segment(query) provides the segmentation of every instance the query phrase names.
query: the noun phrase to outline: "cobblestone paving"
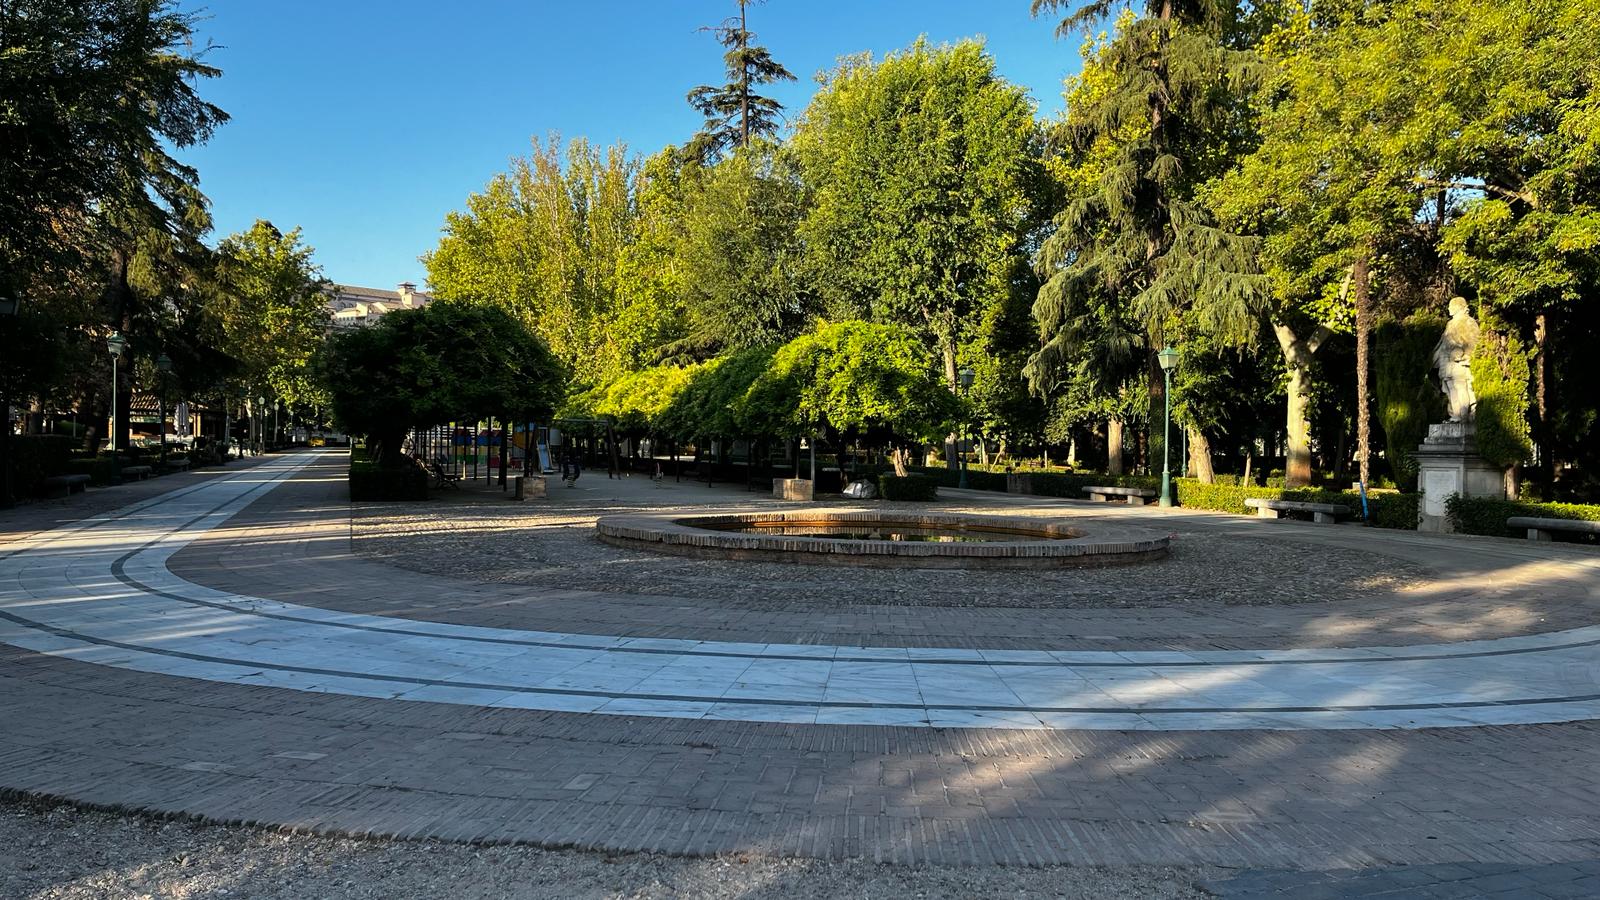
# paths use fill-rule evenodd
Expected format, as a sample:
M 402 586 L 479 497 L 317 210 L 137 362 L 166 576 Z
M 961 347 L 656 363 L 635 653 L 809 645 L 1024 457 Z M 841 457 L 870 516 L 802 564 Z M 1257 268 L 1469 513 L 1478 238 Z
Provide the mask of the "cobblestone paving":
M 17 790 L 109 806 L 358 834 L 542 843 L 602 849 L 983 864 L 1193 865 L 1322 869 L 1477 862 L 1530 866 L 1600 858 L 1600 727 L 1593 723 L 1397 732 L 1045 732 L 711 722 L 505 710 L 332 696 L 170 678 L 0 647 L 0 783 Z M 338 607 L 352 580 L 386 577 L 397 587 L 390 606 L 417 617 L 446 616 L 454 604 L 531 626 L 598 599 L 593 592 L 544 593 L 540 600 L 423 575 L 396 578 L 388 566 L 350 558 L 348 532 L 327 524 L 338 482 L 312 479 L 260 502 L 238 526 L 185 553 L 173 568 L 208 583 Z M 1442 609 L 1408 617 L 1383 604 L 1352 600 L 1343 605 L 1382 617 L 1381 634 L 1432 639 L 1551 629 L 1558 620 L 1592 621 L 1593 585 L 1554 581 L 1551 559 L 1589 566 L 1592 553 L 1467 540 L 1458 558 L 1484 560 L 1470 580 L 1424 598 Z M 904 635 L 913 623 L 946 640 L 971 640 L 969 616 L 993 617 L 978 638 L 1086 640 L 1085 623 L 1110 631 L 1124 615 L 1136 640 L 1193 641 L 1181 631 L 1203 620 L 1299 644 L 1298 629 L 1338 620 L 1301 607 L 1229 607 L 1162 625 L 1163 610 L 909 609 L 905 619 L 835 619 L 842 626 Z M 582 613 L 609 628 L 644 628 L 650 614 L 675 613 L 667 628 L 690 632 L 710 602 L 684 609 L 625 598 Z M 1369 532 L 1285 524 L 1285 538 L 1332 543 L 1371 541 Z M 770 627 L 771 613 L 743 613 L 699 627 Z M 1445 544 L 1384 536 L 1399 549 Z M 363 612 L 385 605 L 359 590 Z M 444 584 L 459 584 L 451 595 L 430 595 Z M 1341 636 L 1370 642 L 1371 630 Z
M 1420 898 L 1501 898 L 1505 900 L 1591 900 L 1600 896 L 1600 862 L 1591 862 L 1536 865 L 1473 863 L 1378 868 L 1326 872 L 1258 871 L 1234 877 L 1201 882 L 1208 893 L 1229 900 L 1266 900 L 1270 898 L 1293 898 L 1297 900 L 1316 900 L 1340 898 Z
M 1324 604 L 1377 596 L 1402 596 L 1425 581 L 1426 568 L 1374 552 L 1188 529 L 1176 530 L 1169 558 L 1144 571 L 1122 566 L 1028 571 L 884 568 L 866 578 L 849 567 L 686 559 L 626 550 L 602 544 L 592 533 L 599 511 L 475 505 L 457 508 L 448 519 L 385 506 L 365 509 L 354 521 L 355 547 L 360 554 L 404 569 L 489 582 L 657 596 L 665 584 L 686 597 L 716 597 L 723 608 L 756 611 L 792 610 L 798 598 L 815 610 L 872 606 L 1053 608 L 1198 608 L 1241 605 Z M 608 504 L 605 514 L 644 507 L 647 496 Z M 1308 562 L 1281 568 L 1255 564 L 1268 556 Z M 1006 512 L 1004 508 L 976 503 L 955 506 L 969 512 Z

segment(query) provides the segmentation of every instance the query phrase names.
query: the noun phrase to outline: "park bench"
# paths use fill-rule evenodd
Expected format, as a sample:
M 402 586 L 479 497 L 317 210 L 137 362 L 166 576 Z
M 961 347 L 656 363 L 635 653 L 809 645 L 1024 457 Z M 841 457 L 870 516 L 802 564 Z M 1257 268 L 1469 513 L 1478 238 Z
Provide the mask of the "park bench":
M 190 469 L 190 461 L 186 458 L 167 460 L 164 465 L 164 471 L 171 472 L 184 471 Z
M 460 474 L 445 461 L 434 460 L 427 463 L 427 469 L 433 476 L 435 481 L 434 488 L 440 488 L 448 487 L 459 490 Z
M 1509 517 L 1506 523 L 1509 529 L 1525 529 L 1527 539 L 1537 541 L 1550 541 L 1554 539 L 1554 532 L 1560 532 L 1580 534 L 1600 534 L 1600 521 L 1575 520 L 1533 517 Z
M 1098 502 L 1112 502 L 1114 498 L 1122 498 L 1128 505 L 1141 506 L 1145 505 L 1157 496 L 1157 491 L 1150 489 L 1127 487 L 1103 486 L 1090 486 L 1083 488 L 1091 499 Z
M 87 486 L 90 480 L 90 476 L 86 474 L 71 474 L 47 477 L 44 482 L 48 495 L 52 497 L 67 497 L 72 494 L 85 492 Z
M 151 466 L 147 465 L 134 465 L 120 468 L 120 476 L 123 481 L 138 480 L 147 480 L 152 474 L 153 470 Z
M 1250 498 L 1245 500 L 1245 505 L 1257 510 L 1257 517 L 1279 519 L 1284 512 L 1308 512 L 1313 514 L 1313 521 L 1319 524 L 1335 524 L 1339 516 L 1348 516 L 1352 511 L 1344 505 L 1262 498 Z

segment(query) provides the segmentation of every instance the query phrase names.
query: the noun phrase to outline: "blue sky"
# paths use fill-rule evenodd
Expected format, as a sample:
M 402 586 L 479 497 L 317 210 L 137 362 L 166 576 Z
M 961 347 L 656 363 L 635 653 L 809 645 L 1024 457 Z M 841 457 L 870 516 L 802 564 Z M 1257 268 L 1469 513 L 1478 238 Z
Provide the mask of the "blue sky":
M 418 256 L 436 245 L 445 215 L 528 148 L 530 137 L 554 132 L 647 153 L 687 138 L 700 124 L 683 97 L 695 85 L 720 81 L 720 49 L 700 27 L 717 23 L 736 10 L 733 0 L 619 0 L 607 4 L 534 0 L 214 0 L 184 4 L 205 11 L 199 37 L 219 45 L 207 59 L 225 73 L 201 89 L 233 117 L 208 144 L 183 155 L 198 168 L 221 236 L 265 217 L 284 229 L 301 225 L 328 278 L 347 284 L 392 288 L 397 282 L 426 280 Z M 1077 40 L 1055 41 L 1052 21 L 1028 17 L 1028 0 L 771 0 L 751 8 L 751 29 L 801 81 L 772 91 L 796 114 L 815 90 L 814 76 L 844 54 L 894 51 L 925 33 L 935 43 L 982 35 L 1004 76 L 1027 87 L 1047 115 L 1060 109 L 1061 79 L 1077 67 Z

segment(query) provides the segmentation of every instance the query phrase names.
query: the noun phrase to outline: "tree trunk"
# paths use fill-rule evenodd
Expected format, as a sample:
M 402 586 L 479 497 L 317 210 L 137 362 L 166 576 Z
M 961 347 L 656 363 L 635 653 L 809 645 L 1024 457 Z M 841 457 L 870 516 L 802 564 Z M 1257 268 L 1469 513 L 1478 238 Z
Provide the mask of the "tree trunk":
M 947 387 L 959 395 L 959 387 L 956 354 L 953 338 L 945 340 L 942 350 Z M 953 471 L 959 469 L 959 430 L 948 434 L 945 444 L 945 452 L 947 468 Z
M 1119 419 L 1113 418 L 1107 421 L 1107 472 L 1112 475 L 1120 475 L 1124 474 L 1123 457 L 1123 424 Z
M 1210 444 L 1203 431 L 1197 428 L 1189 427 L 1187 431 L 1188 435 L 1188 454 L 1189 466 L 1192 476 L 1207 484 L 1215 483 L 1215 475 Z
M 1352 278 L 1355 297 L 1356 321 L 1357 452 L 1359 463 L 1359 479 L 1364 486 L 1371 483 L 1370 463 L 1371 447 L 1370 422 L 1369 370 L 1368 351 L 1372 317 L 1370 283 L 1370 251 L 1364 248 L 1355 261 Z
M 1538 459 L 1537 480 L 1542 499 L 1549 500 L 1554 496 L 1553 485 L 1554 467 L 1547 413 L 1548 323 L 1546 314 L 1541 312 L 1536 318 L 1534 335 L 1536 344 L 1535 363 L 1536 405 L 1536 432 Z
M 892 459 L 894 471 L 897 477 L 906 477 L 908 473 L 906 462 L 906 457 L 907 451 L 902 447 L 896 446 L 892 452 Z
M 1309 486 L 1311 479 L 1310 434 L 1311 427 L 1309 419 L 1311 364 L 1315 352 L 1333 331 L 1325 325 L 1320 325 L 1312 336 L 1305 340 L 1299 339 L 1287 325 L 1274 323 L 1273 328 L 1283 354 L 1288 377 L 1286 385 L 1287 403 L 1286 429 L 1287 447 L 1285 466 L 1285 485 L 1292 488 Z

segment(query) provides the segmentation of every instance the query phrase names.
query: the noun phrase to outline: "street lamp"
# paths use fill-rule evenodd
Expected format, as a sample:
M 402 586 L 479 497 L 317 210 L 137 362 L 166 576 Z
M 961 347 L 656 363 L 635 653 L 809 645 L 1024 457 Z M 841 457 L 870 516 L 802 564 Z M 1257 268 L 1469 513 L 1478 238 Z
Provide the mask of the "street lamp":
M 257 397 L 258 403 L 256 409 L 256 415 L 252 417 L 260 419 L 256 426 L 256 454 L 259 456 L 265 449 L 265 423 L 264 410 L 266 402 L 265 395 Z
M 3 386 L 0 386 L 0 474 L 0 504 L 0 508 L 10 508 L 14 505 L 11 448 L 12 429 L 9 397 L 5 395 Z M 8 329 L 18 312 L 20 299 L 11 295 L 0 295 L 0 319 Z
M 975 372 L 970 368 L 962 368 L 958 373 L 958 380 L 963 401 L 967 398 L 975 378 Z M 968 489 L 967 462 L 966 446 L 958 448 L 959 452 L 960 469 L 958 487 L 962 489 Z M 970 439 L 970 424 L 963 408 L 962 429 L 963 445 Z
M 119 333 L 114 331 L 107 339 L 107 348 L 112 357 L 113 371 L 110 410 L 110 439 L 112 453 L 114 457 L 119 449 L 118 418 L 119 385 L 118 364 L 127 346 L 127 342 Z
M 156 359 L 156 365 L 159 372 L 159 398 L 160 406 L 158 413 L 160 432 L 160 464 L 164 474 L 167 460 L 166 392 L 167 376 L 172 367 L 172 359 L 164 352 Z
M 1171 507 L 1173 503 L 1170 472 L 1170 437 L 1171 383 L 1172 371 L 1177 367 L 1179 360 L 1179 352 L 1169 346 L 1157 353 L 1159 363 L 1165 378 L 1164 399 L 1165 403 L 1163 445 L 1163 464 L 1162 487 L 1159 505 L 1163 507 Z

